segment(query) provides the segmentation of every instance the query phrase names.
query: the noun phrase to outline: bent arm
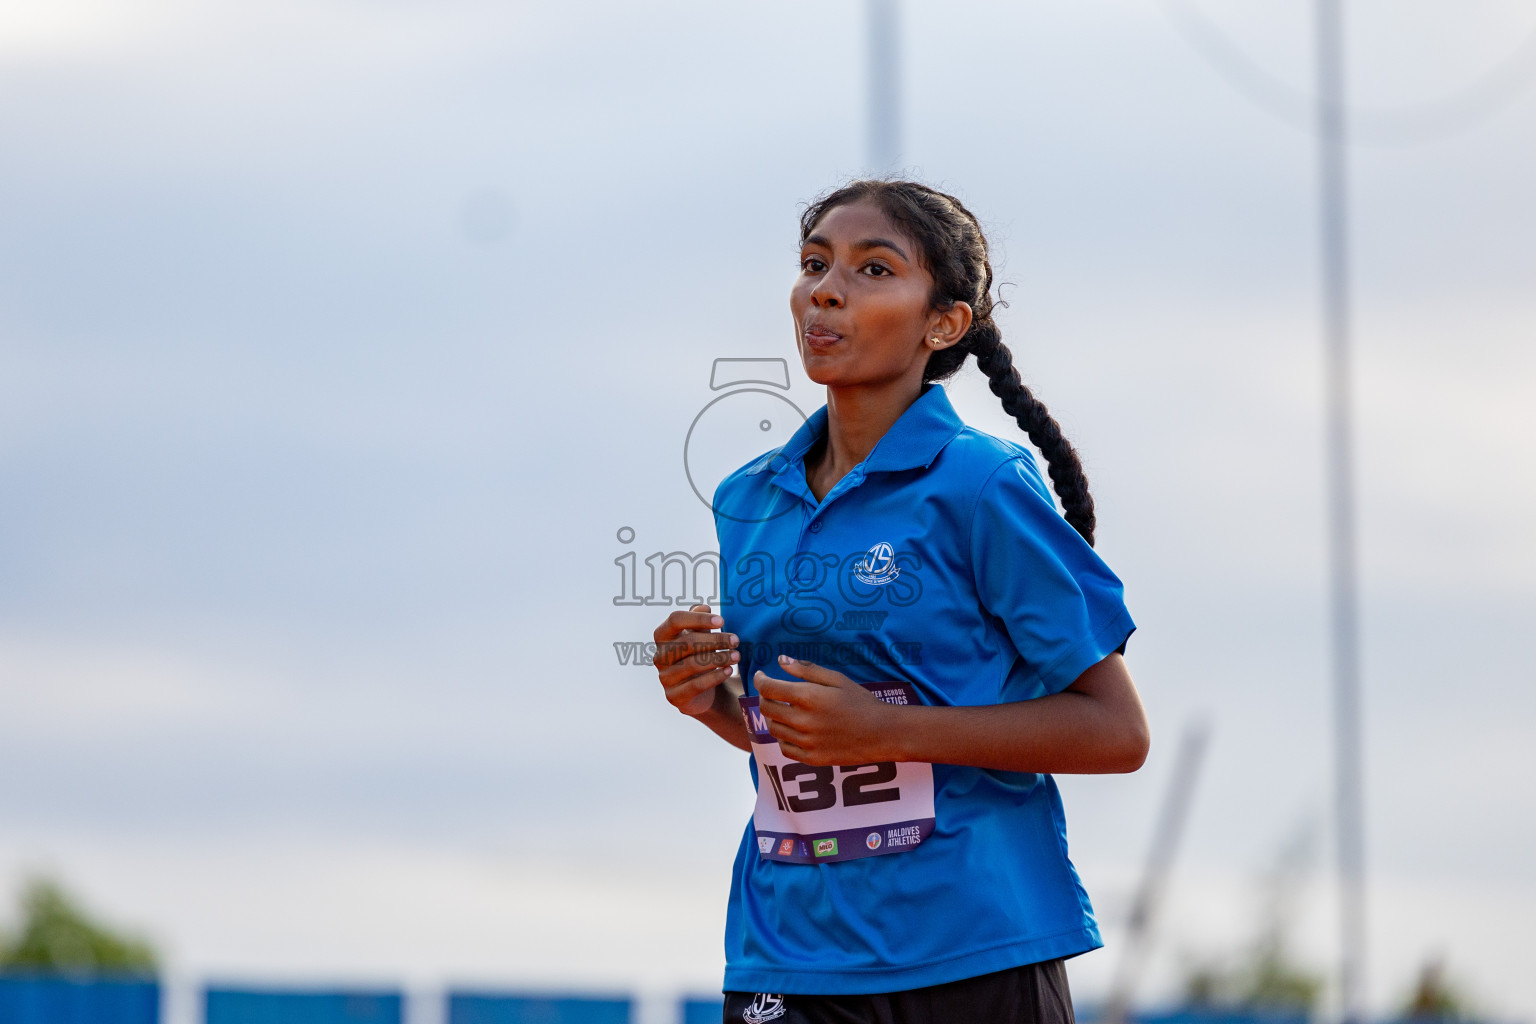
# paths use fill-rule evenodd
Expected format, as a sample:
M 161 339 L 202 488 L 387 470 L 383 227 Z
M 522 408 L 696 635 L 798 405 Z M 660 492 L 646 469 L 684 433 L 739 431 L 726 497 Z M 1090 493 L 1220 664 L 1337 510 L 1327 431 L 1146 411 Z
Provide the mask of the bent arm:
M 656 654 L 654 664 L 668 701 L 682 713 L 699 720 L 727 742 L 743 750 L 750 750 L 750 738 L 738 701 L 744 690 L 734 671 L 740 657 L 737 635 L 719 632 L 724 619 L 712 614 L 709 605 L 699 604 L 686 611 L 674 611 L 655 629 Z
M 750 737 L 738 699 L 744 692 L 744 688 L 737 678 L 733 677 L 715 688 L 713 702 L 708 711 L 693 717 L 731 745 L 745 751 L 751 751 Z
M 1062 692 L 1031 700 L 990 706 L 960 707 L 893 707 L 891 738 L 893 759 L 962 765 L 1018 772 L 1096 774 L 1133 772 L 1143 765 L 1150 746 L 1150 730 L 1141 702 L 1123 658 L 1116 652 L 1091 667 Z

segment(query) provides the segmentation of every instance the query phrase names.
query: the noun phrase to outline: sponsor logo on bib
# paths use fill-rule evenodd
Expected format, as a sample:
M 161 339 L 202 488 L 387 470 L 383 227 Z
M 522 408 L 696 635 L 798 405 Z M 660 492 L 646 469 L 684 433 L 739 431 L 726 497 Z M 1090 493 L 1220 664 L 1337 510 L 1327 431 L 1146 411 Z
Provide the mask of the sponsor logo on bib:
M 781 840 L 779 851 L 779 856 L 789 856 L 793 854 L 794 850 L 794 840 L 789 838 Z
M 895 553 L 892 545 L 888 542 L 879 542 L 871 547 L 864 558 L 854 566 L 854 575 L 860 581 L 869 585 L 886 585 L 898 577 L 900 570 L 895 564 Z
M 871 832 L 866 838 L 866 845 L 871 850 L 877 850 L 882 844 L 882 838 L 880 832 Z
M 838 842 L 836 838 L 827 838 L 825 839 L 819 839 L 814 841 L 814 855 L 817 857 L 834 856 L 838 853 Z
M 760 853 L 767 854 L 771 852 L 773 845 L 773 841 L 772 837 L 758 837 L 758 844 Z

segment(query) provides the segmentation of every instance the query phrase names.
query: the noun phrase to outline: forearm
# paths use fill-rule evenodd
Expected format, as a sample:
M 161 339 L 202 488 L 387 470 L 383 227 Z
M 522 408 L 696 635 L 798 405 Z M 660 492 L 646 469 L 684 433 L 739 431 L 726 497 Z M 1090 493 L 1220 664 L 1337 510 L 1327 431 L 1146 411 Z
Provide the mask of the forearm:
M 1122 656 L 1115 652 L 1090 667 L 1062 692 L 1033 700 L 986 706 L 900 706 L 883 703 L 844 674 L 781 654 L 780 666 L 798 679 L 782 680 L 757 671 L 753 680 L 769 730 L 788 756 L 809 765 L 853 765 L 889 761 L 915 761 L 1039 773 L 1120 773 L 1134 771 L 1145 761 L 1151 735 L 1139 697 Z
M 899 726 L 892 738 L 890 759 L 961 765 L 1020 772 L 1093 774 L 1133 772 L 1139 768 L 1145 759 L 1145 744 L 1136 732 L 1106 720 L 1090 698 L 1067 692 L 1029 701 L 980 707 L 900 707 Z
M 744 751 L 750 751 L 750 738 L 738 699 L 745 690 L 734 675 L 714 689 L 714 702 L 707 712 L 693 717 L 727 742 Z
M 1020 772 L 1095 774 L 1133 772 L 1143 764 L 1149 747 L 1149 729 L 1141 703 L 1117 654 L 1086 672 L 1073 687 L 1056 694 L 1032 700 L 988 706 L 960 707 L 892 707 L 890 734 L 894 759 L 973 766 Z

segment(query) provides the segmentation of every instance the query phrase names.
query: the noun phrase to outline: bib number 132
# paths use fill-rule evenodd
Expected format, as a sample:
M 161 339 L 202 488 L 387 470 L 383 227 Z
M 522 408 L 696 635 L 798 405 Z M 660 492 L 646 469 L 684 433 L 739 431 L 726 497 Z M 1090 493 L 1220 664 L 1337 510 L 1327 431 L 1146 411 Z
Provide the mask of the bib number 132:
M 837 806 L 840 792 L 844 808 L 900 800 L 900 787 L 872 788 L 879 784 L 896 781 L 898 773 L 896 762 L 886 762 L 857 766 L 811 766 L 791 761 L 781 767 L 773 764 L 765 765 L 779 808 L 797 812 L 806 812 L 826 810 Z M 840 788 L 835 782 L 835 773 L 843 775 Z
M 931 836 L 935 825 L 932 765 L 919 762 L 891 762 L 838 766 L 810 766 L 788 758 L 768 731 L 756 697 L 742 697 L 741 704 L 750 731 L 759 787 L 753 825 L 760 857 L 786 863 L 820 864 L 913 850 Z M 918 703 L 915 690 L 907 683 L 860 684 L 890 703 Z

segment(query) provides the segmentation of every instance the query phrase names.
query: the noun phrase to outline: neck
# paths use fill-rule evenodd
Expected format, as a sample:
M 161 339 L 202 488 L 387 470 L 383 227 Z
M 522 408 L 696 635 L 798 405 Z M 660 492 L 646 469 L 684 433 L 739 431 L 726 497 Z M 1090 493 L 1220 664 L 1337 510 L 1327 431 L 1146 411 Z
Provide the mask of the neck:
M 921 394 L 921 379 L 903 379 L 876 386 L 863 385 L 827 388 L 827 444 L 821 461 L 820 472 L 838 480 L 856 465 L 864 461 L 880 439 Z

